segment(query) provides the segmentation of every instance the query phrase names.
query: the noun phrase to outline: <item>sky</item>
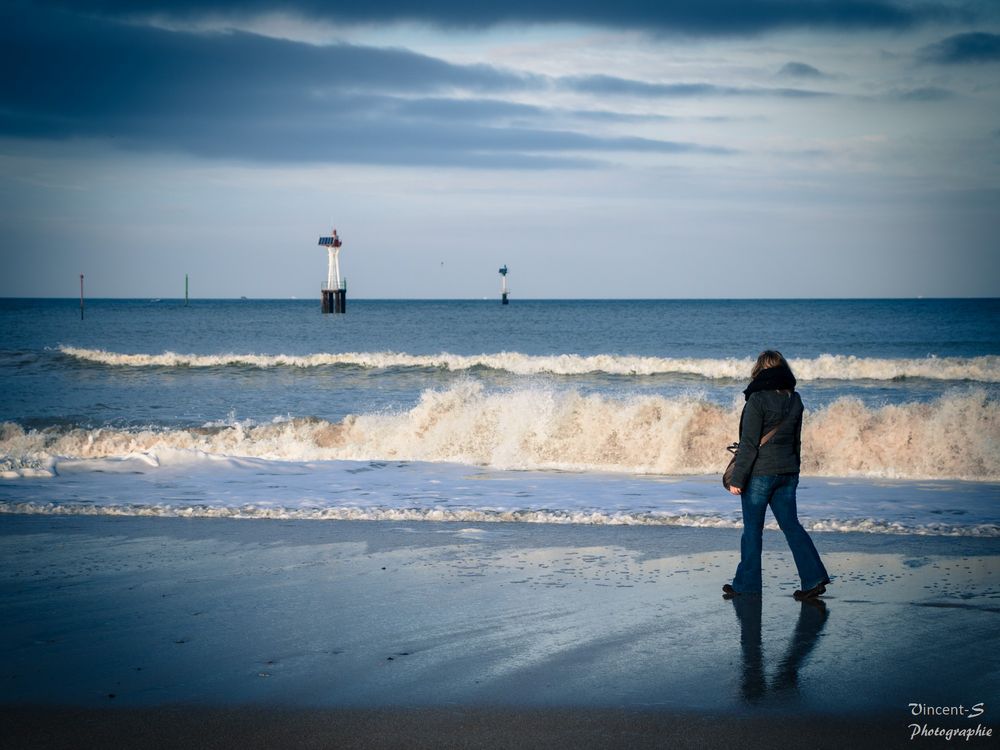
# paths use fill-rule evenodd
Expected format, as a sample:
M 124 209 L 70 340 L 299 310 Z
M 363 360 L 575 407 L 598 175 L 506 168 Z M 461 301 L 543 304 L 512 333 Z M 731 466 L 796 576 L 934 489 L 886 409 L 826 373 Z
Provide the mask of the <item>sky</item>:
M 89 297 L 180 297 L 188 273 L 193 297 L 318 298 L 328 262 L 317 238 L 336 227 L 344 242 L 340 263 L 352 298 L 481 298 L 499 294 L 499 266 L 508 265 L 511 298 L 1000 297 L 1000 3 L 990 0 L 703 0 L 699 2 L 395 0 L 369 3 L 311 0 L 3 0 L 0 20 L 0 297 L 73 297 L 84 272 Z

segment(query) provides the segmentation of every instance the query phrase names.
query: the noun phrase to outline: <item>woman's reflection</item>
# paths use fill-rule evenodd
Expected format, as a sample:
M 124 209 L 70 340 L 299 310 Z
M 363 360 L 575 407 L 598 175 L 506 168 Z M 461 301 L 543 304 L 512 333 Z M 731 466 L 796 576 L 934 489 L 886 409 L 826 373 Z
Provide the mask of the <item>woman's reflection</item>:
M 740 625 L 743 662 L 741 693 L 745 702 L 752 704 L 762 702 L 769 690 L 765 675 L 761 633 L 762 595 L 744 595 L 731 598 Z M 800 601 L 800 611 L 790 644 L 771 682 L 770 693 L 777 695 L 787 695 L 797 688 L 798 672 L 817 642 L 828 616 L 828 611 L 824 601 L 817 598 Z

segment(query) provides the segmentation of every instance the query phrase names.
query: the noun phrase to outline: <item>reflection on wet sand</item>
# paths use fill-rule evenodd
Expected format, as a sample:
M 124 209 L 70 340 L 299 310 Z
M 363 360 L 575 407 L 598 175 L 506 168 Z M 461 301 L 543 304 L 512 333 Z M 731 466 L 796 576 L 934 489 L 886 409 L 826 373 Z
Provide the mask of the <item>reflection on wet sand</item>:
M 799 616 L 793 632 L 791 641 L 769 685 L 766 678 L 763 652 L 761 623 L 763 596 L 744 595 L 735 597 L 731 600 L 740 626 L 740 640 L 743 659 L 741 681 L 741 695 L 745 703 L 755 705 L 765 700 L 769 693 L 776 698 L 790 697 L 797 689 L 799 671 L 816 645 L 829 614 L 826 604 L 822 599 L 811 599 L 800 602 Z

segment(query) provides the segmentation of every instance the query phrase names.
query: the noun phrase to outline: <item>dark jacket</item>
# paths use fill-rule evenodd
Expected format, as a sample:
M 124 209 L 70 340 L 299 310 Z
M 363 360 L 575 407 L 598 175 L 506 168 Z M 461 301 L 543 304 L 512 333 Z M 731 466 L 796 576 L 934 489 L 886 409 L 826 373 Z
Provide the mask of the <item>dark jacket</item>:
M 800 453 L 803 404 L 797 392 L 790 391 L 767 390 L 751 393 L 746 403 L 740 422 L 740 441 L 731 484 L 736 487 L 745 488 L 750 476 L 795 473 L 800 471 Z M 766 444 L 758 449 L 761 438 L 781 423 L 780 429 Z

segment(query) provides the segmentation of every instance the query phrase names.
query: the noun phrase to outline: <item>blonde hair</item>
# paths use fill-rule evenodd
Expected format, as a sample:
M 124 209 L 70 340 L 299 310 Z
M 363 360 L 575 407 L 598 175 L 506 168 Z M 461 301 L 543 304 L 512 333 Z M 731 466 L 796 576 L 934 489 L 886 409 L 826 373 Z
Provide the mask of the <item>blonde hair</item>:
M 751 371 L 751 379 L 755 378 L 764 370 L 779 366 L 783 366 L 788 367 L 788 363 L 780 352 L 776 350 L 765 350 L 760 353 Z

